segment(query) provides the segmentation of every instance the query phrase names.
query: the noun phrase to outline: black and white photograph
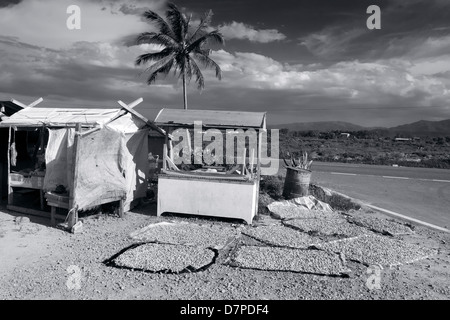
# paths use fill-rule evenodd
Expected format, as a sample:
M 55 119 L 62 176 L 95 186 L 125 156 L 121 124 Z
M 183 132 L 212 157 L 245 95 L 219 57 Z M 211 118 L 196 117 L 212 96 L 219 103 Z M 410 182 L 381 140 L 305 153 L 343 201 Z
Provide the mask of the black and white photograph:
M 287 313 L 283 303 L 317 300 L 450 300 L 450 1 L 444 0 L 103 0 L 0 0 L 0 300 L 107 300 L 162 301 L 168 316 L 176 318 L 281 317 Z

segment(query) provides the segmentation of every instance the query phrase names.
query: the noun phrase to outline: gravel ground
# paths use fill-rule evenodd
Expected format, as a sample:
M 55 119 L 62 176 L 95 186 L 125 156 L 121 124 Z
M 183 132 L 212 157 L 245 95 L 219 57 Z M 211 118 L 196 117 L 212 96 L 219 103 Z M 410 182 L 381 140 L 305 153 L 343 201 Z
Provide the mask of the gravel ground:
M 410 244 L 404 241 L 374 234 L 372 235 L 363 235 L 352 238 L 334 241 L 328 243 L 317 245 L 316 247 L 324 250 L 330 252 L 340 253 L 344 254 L 346 258 L 354 261 L 358 261 L 368 266 L 374 265 L 391 266 L 413 262 L 437 254 L 437 250 L 429 248 L 425 248 L 414 244 Z
M 282 246 L 292 248 L 306 248 L 314 244 L 324 242 L 321 239 L 279 224 L 278 225 L 260 226 L 253 228 L 248 228 L 242 232 L 244 234 L 260 241 L 264 243 L 276 246 Z
M 367 286 L 368 277 L 367 266 L 347 259 L 346 266 L 352 270 L 349 278 L 323 276 L 296 272 L 255 270 L 230 266 L 231 246 L 256 245 L 257 241 L 249 237 L 239 237 L 235 243 L 220 250 L 214 263 L 204 271 L 192 273 L 170 274 L 149 273 L 107 266 L 103 262 L 137 242 L 129 237 L 131 233 L 153 223 L 164 222 L 186 222 L 202 225 L 212 225 L 222 228 L 234 228 L 234 224 L 249 229 L 254 228 L 235 220 L 224 220 L 172 215 L 156 216 L 156 204 L 149 204 L 125 214 L 124 219 L 106 215 L 84 220 L 82 233 L 72 234 L 49 226 L 49 219 L 34 218 L 16 223 L 15 218 L 20 215 L 0 207 L 0 299 L 149 299 L 153 300 L 164 299 L 225 299 L 373 299 L 450 299 L 450 235 L 419 226 L 414 229 L 414 234 L 397 237 L 406 243 L 430 249 L 439 249 L 437 254 L 409 264 L 383 269 L 380 276 L 381 289 L 374 289 Z M 261 216 L 255 225 L 270 221 L 270 216 Z M 366 215 L 378 217 L 378 213 L 365 209 Z M 79 286 L 72 286 L 75 280 L 79 281 Z
M 125 251 L 116 258 L 112 260 L 116 266 L 153 272 L 167 272 L 178 273 L 187 270 L 195 271 L 208 265 L 214 262 L 215 252 L 210 249 L 198 247 L 179 245 L 163 244 L 147 243 Z
M 350 271 L 344 264 L 337 254 L 329 253 L 324 251 L 314 250 L 293 249 L 274 247 L 248 246 L 243 246 L 238 249 L 233 261 L 236 265 L 245 268 L 249 268 L 262 270 L 281 271 L 288 271 L 310 273 L 324 275 L 335 275 L 337 276 L 349 273 Z
M 130 237 L 135 240 L 146 242 L 153 242 L 174 244 L 178 244 L 216 248 L 218 249 L 223 247 L 238 236 L 243 226 L 239 225 L 233 225 L 236 227 L 229 227 L 217 226 L 213 224 L 201 225 L 190 223 L 165 223 L 151 224 L 129 235 Z
M 332 219 L 340 216 L 340 214 L 335 212 L 329 212 L 314 210 L 308 210 L 307 208 L 291 206 L 276 206 L 278 207 L 273 207 L 271 212 L 272 216 L 278 219 L 284 220 L 295 219 L 309 219 L 313 218 L 322 219 Z
M 391 220 L 372 217 L 363 216 L 357 215 L 359 216 L 353 216 L 349 218 L 349 221 L 355 224 L 372 230 L 377 232 L 394 236 L 399 235 L 412 234 L 413 232 L 411 228 L 401 223 Z
M 282 222 L 287 225 L 305 232 L 312 233 L 316 233 L 324 235 L 336 236 L 341 237 L 353 237 L 359 235 L 365 234 L 372 233 L 369 229 L 359 226 L 351 224 L 345 219 L 341 218 L 331 219 L 333 220 L 317 219 L 296 219 Z

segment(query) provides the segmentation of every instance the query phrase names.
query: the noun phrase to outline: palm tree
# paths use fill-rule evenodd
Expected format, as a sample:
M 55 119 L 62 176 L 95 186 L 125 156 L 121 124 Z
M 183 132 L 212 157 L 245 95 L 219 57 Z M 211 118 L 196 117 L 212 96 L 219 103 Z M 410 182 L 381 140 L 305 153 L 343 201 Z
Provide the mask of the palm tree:
M 138 66 L 153 60 L 154 63 L 144 71 L 149 73 L 147 84 L 149 85 L 155 82 L 158 74 L 166 75 L 173 69 L 175 75 L 178 71 L 183 83 L 184 109 L 187 109 L 187 103 L 186 82 L 191 80 L 192 76 L 195 76 L 199 91 L 204 88 L 204 78 L 198 64 L 199 62 L 203 67 L 215 69 L 215 75 L 220 81 L 222 74 L 219 65 L 209 57 L 211 50 L 206 47 L 210 44 L 219 44 L 224 45 L 224 39 L 221 33 L 217 30 L 208 32 L 207 30 L 213 14 L 211 10 L 205 13 L 199 24 L 196 28 L 191 28 L 191 20 L 192 16 L 186 17 L 178 8 L 175 4 L 170 3 L 166 12 L 166 20 L 156 13 L 150 10 L 144 13 L 144 17 L 149 21 L 155 24 L 159 28 L 159 32 L 145 32 L 140 34 L 137 39 L 138 44 L 144 43 L 161 45 L 163 47 L 162 51 L 143 54 L 138 57 L 134 63 Z

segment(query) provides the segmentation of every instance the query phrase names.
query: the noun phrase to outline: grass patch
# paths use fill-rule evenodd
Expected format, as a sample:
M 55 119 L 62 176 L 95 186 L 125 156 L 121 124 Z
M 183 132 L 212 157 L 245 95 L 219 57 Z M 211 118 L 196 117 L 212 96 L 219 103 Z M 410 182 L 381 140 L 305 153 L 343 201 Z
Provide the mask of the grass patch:
M 310 195 L 314 196 L 317 199 L 321 201 L 329 204 L 334 210 L 345 211 L 358 210 L 362 207 L 360 205 L 352 201 L 351 199 L 338 194 L 334 193 L 330 195 L 325 192 L 322 188 L 316 185 L 311 184 L 309 189 Z
M 260 193 L 264 193 L 268 195 L 275 200 L 279 200 L 284 198 L 282 196 L 284 185 L 284 180 L 282 176 L 280 175 L 276 175 L 278 176 L 265 176 L 261 177 L 260 186 Z
M 354 202 L 350 199 L 337 194 L 333 194 L 328 200 L 328 204 L 335 210 L 345 211 L 354 210 L 358 210 L 362 207 L 360 205 Z

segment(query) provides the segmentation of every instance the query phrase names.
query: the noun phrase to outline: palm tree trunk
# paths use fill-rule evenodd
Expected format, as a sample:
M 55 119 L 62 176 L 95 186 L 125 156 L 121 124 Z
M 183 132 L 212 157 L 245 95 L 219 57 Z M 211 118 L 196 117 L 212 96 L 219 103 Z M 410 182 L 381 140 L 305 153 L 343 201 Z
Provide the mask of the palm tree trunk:
M 184 105 L 184 109 L 187 110 L 187 100 L 186 83 L 186 71 L 184 67 L 183 70 L 183 93 Z

